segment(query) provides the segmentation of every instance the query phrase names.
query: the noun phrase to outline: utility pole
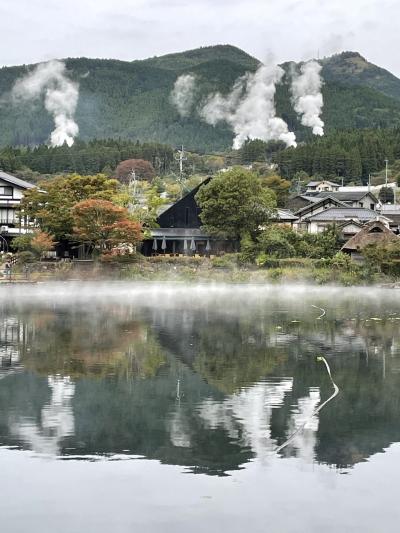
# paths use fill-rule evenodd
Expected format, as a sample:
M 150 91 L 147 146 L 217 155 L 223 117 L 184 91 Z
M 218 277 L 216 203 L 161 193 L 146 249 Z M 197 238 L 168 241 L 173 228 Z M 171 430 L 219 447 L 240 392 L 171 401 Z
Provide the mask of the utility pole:
M 388 159 L 383 160 L 385 161 L 385 185 L 387 188 L 388 184 Z
M 128 209 L 132 212 L 135 201 L 136 193 L 136 183 L 137 185 L 136 173 L 134 169 L 132 168 L 130 173 L 129 176 L 129 182 L 128 186 L 129 190 L 129 193 L 131 197 L 131 201 Z M 132 184 L 133 186 L 133 191 L 132 188 Z
M 178 154 L 175 158 L 179 163 L 179 178 L 178 180 L 180 185 L 181 191 L 181 198 L 183 195 L 183 162 L 188 160 L 186 156 L 185 158 L 185 154 L 183 145 L 182 145 L 180 150 L 178 150 Z
M 371 174 L 369 174 L 368 177 L 368 192 L 370 192 L 371 186 Z
M 176 160 L 179 161 L 179 167 L 180 179 L 182 179 L 183 175 L 183 162 L 187 160 L 187 159 L 184 154 L 185 154 L 183 144 L 181 147 L 181 150 L 178 150 L 178 157 L 176 157 Z
M 297 184 L 297 192 L 300 196 L 301 191 L 301 187 L 302 179 L 301 181 L 300 177 L 298 177 Z

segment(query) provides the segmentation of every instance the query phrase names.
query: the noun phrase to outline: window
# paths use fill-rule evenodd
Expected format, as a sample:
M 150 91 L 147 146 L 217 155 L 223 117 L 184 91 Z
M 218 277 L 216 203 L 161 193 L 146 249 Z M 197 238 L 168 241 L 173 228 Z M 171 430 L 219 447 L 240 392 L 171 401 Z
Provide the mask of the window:
M 0 196 L 13 196 L 13 188 L 8 186 L 0 186 Z
M 373 210 L 375 210 L 375 204 L 371 203 L 370 205 L 370 209 Z

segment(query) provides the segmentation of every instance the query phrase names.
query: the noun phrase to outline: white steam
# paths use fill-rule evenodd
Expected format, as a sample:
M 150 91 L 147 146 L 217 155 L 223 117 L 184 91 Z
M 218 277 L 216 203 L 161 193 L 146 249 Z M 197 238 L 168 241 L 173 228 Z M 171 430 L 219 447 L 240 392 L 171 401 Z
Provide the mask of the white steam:
M 190 114 L 193 106 L 194 100 L 194 95 L 195 85 L 196 79 L 194 75 L 190 74 L 183 74 L 177 78 L 170 96 L 172 102 L 176 107 L 181 117 L 185 117 Z
M 69 79 L 66 70 L 66 65 L 62 62 L 57 60 L 53 60 L 38 65 L 33 71 L 17 81 L 14 86 L 12 92 L 13 99 L 17 102 L 21 100 L 33 100 L 44 97 L 44 103 L 46 110 L 54 117 L 55 128 L 51 134 L 50 142 L 52 146 L 60 146 L 65 143 L 70 147 L 74 142 L 74 138 L 78 135 L 79 129 L 74 119 L 74 115 L 77 107 L 79 92 L 79 88 L 78 84 Z
M 282 140 L 288 146 L 296 146 L 295 134 L 289 131 L 286 122 L 282 119 L 276 116 L 275 101 L 276 84 L 280 82 L 284 74 L 283 69 L 278 65 L 261 65 L 255 73 L 248 73 L 236 82 L 231 92 L 226 96 L 217 93 L 209 97 L 205 105 L 200 110 L 200 116 L 208 123 L 214 125 L 220 121 L 226 121 L 232 128 L 235 134 L 233 148 L 237 149 L 241 147 L 247 139 L 260 139 L 264 141 L 275 140 Z
M 301 123 L 306 126 L 311 128 L 314 135 L 324 136 L 324 123 L 320 117 L 323 105 L 323 97 L 321 91 L 323 81 L 320 75 L 321 66 L 317 61 L 311 60 L 301 66 L 300 75 L 294 75 L 291 88 L 293 105 L 295 110 L 301 118 Z

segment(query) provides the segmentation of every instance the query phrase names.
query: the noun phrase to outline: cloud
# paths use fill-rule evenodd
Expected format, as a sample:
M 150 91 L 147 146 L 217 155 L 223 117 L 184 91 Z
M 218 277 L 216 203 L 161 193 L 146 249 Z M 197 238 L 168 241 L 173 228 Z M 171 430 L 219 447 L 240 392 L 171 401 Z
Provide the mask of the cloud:
M 350 2 L 343 0 L 297 2 L 292 0 L 275 1 L 271 0 L 218 0 L 174 0 L 170 2 L 158 0 L 72 0 L 63 3 L 46 0 L 20 0 L 0 7 L 0 18 L 2 22 L 2 45 L 0 51 L 0 64 L 17 64 L 42 61 L 54 58 L 85 56 L 131 60 L 218 43 L 231 43 L 260 58 L 264 57 L 266 49 L 273 49 L 278 62 L 315 57 L 318 50 L 325 54 L 339 51 L 343 48 L 353 48 L 372 61 L 400 75 L 400 58 L 397 53 L 400 42 L 399 34 L 393 30 L 393 21 L 400 17 L 400 3 L 391 1 L 354 0 Z M 389 16 L 384 19 L 381 14 L 386 10 Z M 378 20 L 379 24 L 370 23 Z

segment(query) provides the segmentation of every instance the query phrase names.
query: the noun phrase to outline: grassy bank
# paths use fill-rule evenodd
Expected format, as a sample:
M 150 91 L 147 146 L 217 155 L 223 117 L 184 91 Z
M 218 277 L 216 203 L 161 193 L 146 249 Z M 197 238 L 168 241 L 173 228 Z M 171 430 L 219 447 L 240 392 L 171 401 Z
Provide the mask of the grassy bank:
M 297 259 L 289 259 L 273 260 L 262 266 L 240 264 L 236 254 L 231 254 L 212 259 L 192 257 L 161 257 L 152 258 L 121 268 L 120 274 L 123 279 L 154 280 L 175 280 L 208 282 L 261 283 L 282 282 L 307 282 L 319 284 L 329 284 L 333 283 L 347 286 L 386 283 L 395 283 L 400 280 L 377 272 L 371 271 L 367 268 L 353 263 L 344 265 L 335 263 L 329 260 Z
M 221 257 L 210 258 L 198 257 L 179 257 L 161 256 L 149 258 L 138 256 L 136 260 L 115 262 L 33 263 L 23 266 L 15 266 L 11 280 L 36 282 L 49 280 L 81 280 L 104 279 L 142 281 L 168 281 L 244 283 L 303 282 L 321 284 L 337 284 L 346 286 L 383 284 L 400 282 L 400 278 L 386 275 L 346 260 L 308 259 L 303 258 L 283 259 L 271 259 L 261 266 L 241 264 L 237 254 L 228 254 Z M 3 276 L 2 281 L 8 279 Z

